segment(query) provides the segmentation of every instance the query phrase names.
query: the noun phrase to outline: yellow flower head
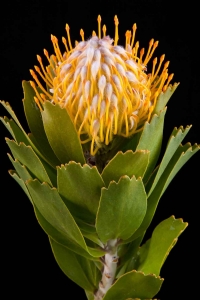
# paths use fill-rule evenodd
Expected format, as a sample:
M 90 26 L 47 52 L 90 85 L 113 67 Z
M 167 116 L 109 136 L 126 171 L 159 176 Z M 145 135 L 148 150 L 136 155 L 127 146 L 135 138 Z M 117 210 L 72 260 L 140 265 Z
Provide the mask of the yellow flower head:
M 139 51 L 139 42 L 135 42 L 136 23 L 134 24 L 131 31 L 127 31 L 125 35 L 126 39 L 125 48 L 118 45 L 118 26 L 119 22 L 116 15 L 114 19 L 115 25 L 115 37 L 113 41 L 106 33 L 106 26 L 101 27 L 101 17 L 98 15 L 98 35 L 93 31 L 91 38 L 85 41 L 82 28 L 80 34 L 82 38 L 81 42 L 75 42 L 75 47 L 73 48 L 71 42 L 68 23 L 66 26 L 67 40 L 63 37 L 62 40 L 65 46 L 66 51 L 62 55 L 56 36 L 51 36 L 55 54 L 50 57 L 45 49 L 44 53 L 48 60 L 49 64 L 45 69 L 40 56 L 37 56 L 41 69 L 35 65 L 35 69 L 46 84 L 46 90 L 41 84 L 33 70 L 30 71 L 35 81 L 43 92 L 40 94 L 36 88 L 35 83 L 30 82 L 36 93 L 35 100 L 42 111 L 43 101 L 50 101 L 58 104 L 67 110 L 75 126 L 80 137 L 81 143 L 91 142 L 90 154 L 94 155 L 103 144 L 108 145 L 113 139 L 115 135 L 129 137 L 143 128 L 145 121 L 149 121 L 158 97 L 161 91 L 165 91 L 174 74 L 168 75 L 168 69 L 169 62 L 166 62 L 163 67 L 164 55 L 161 56 L 158 64 L 155 57 L 153 63 L 152 72 L 147 74 L 146 67 L 158 45 L 158 41 L 150 40 L 149 47 L 147 52 L 144 56 L 144 48 Z

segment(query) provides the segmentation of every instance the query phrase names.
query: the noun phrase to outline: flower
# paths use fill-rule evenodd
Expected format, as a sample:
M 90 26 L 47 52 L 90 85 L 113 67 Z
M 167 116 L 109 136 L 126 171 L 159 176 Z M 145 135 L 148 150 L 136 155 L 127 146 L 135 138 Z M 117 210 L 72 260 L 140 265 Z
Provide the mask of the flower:
M 67 41 L 63 36 L 62 41 L 65 46 L 66 51 L 62 54 L 56 37 L 52 35 L 51 38 L 53 44 L 55 55 L 49 56 L 48 51 L 44 49 L 44 53 L 47 58 L 49 65 L 45 68 L 40 56 L 37 56 L 41 68 L 35 66 L 35 69 L 48 88 L 44 88 L 34 71 L 30 70 L 32 76 L 40 89 L 43 93 L 39 93 L 34 82 L 31 80 L 31 85 L 34 89 L 36 93 L 35 101 L 42 111 L 44 101 L 50 101 L 63 107 L 65 107 L 71 118 L 79 135 L 82 144 L 90 142 L 90 151 L 91 155 L 95 155 L 99 148 L 110 143 L 116 135 L 126 137 L 130 137 L 135 133 L 143 129 L 144 123 L 150 119 L 158 97 L 161 92 L 166 90 L 174 74 L 168 75 L 168 60 L 163 66 L 164 55 L 161 56 L 158 64 L 157 58 L 153 58 L 153 66 L 150 74 L 147 73 L 147 65 L 151 59 L 155 50 L 158 45 L 158 41 L 150 40 L 148 50 L 146 55 L 143 47 L 139 52 L 139 42 L 135 42 L 136 24 L 134 24 L 131 31 L 127 31 L 125 35 L 126 37 L 125 48 L 118 45 L 118 26 L 119 22 L 117 16 L 114 17 L 115 27 L 115 36 L 113 41 L 106 33 L 106 26 L 101 27 L 101 17 L 98 15 L 98 35 L 93 31 L 91 39 L 84 40 L 84 32 L 81 28 L 80 33 L 82 38 L 82 42 L 76 42 L 74 49 L 72 46 L 68 24 L 66 25 Z M 102 29 L 103 37 L 101 34 Z

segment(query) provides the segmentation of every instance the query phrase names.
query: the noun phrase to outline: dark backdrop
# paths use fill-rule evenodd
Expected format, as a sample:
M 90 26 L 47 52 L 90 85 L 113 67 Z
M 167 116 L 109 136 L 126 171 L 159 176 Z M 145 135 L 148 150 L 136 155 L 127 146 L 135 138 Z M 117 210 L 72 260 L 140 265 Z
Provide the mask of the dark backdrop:
M 36 54 L 43 55 L 43 47 L 53 52 L 49 34 L 55 34 L 61 41 L 61 36 L 65 35 L 65 23 L 70 23 L 72 39 L 79 39 L 79 31 L 82 27 L 85 31 L 85 36 L 89 37 L 93 29 L 97 29 L 96 17 L 100 13 L 104 22 L 107 26 L 109 35 L 113 37 L 114 29 L 113 18 L 117 13 L 120 24 L 119 31 L 120 37 L 120 43 L 124 43 L 124 34 L 127 29 L 131 29 L 134 22 L 138 25 L 137 37 L 140 41 L 140 45 L 147 47 L 149 41 L 152 37 L 159 40 L 159 46 L 155 53 L 159 56 L 165 52 L 167 60 L 171 61 L 169 72 L 175 74 L 174 81 L 181 83 L 168 105 L 164 133 L 163 150 L 174 126 L 194 124 L 185 141 L 200 142 L 199 125 L 200 112 L 199 81 L 199 52 L 198 45 L 199 25 L 198 8 L 194 0 L 189 1 L 186 5 L 181 1 L 174 1 L 142 0 L 134 1 L 120 0 L 94 1 L 86 0 L 81 2 L 75 1 L 15 1 L 4 2 L 4 7 L 1 7 L 0 28 L 0 56 L 1 60 L 0 75 L 0 98 L 9 101 L 23 125 L 27 128 L 22 105 L 23 94 L 21 85 L 22 79 L 31 80 L 29 70 L 37 63 Z M 22 299 L 36 298 L 41 299 L 86 299 L 84 292 L 64 275 L 57 265 L 52 254 L 47 237 L 36 221 L 31 205 L 23 192 L 6 171 L 11 168 L 11 164 L 6 155 L 8 148 L 4 141 L 4 136 L 10 136 L 4 127 L 0 124 L 1 178 L 1 255 L 2 263 L 1 272 L 3 276 L 2 294 L 13 295 Z M 199 294 L 198 278 L 195 273 L 199 265 L 199 256 L 197 244 L 199 233 L 199 195 L 198 191 L 199 179 L 199 152 L 183 168 L 172 182 L 162 198 L 151 227 L 147 235 L 150 236 L 152 228 L 162 220 L 172 215 L 189 222 L 189 226 L 179 240 L 177 244 L 170 254 L 161 272 L 161 276 L 165 278 L 161 291 L 157 297 L 163 300 L 192 299 Z M 8 115 L 1 106 L 0 115 Z

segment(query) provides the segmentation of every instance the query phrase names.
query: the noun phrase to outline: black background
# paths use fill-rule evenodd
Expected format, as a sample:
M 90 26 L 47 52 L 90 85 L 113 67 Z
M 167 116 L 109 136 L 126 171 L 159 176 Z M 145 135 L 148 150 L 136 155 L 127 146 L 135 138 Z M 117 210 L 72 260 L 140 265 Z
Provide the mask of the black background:
M 162 154 L 172 129 L 176 126 L 194 124 L 184 142 L 200 143 L 199 125 L 200 111 L 198 45 L 199 19 L 197 14 L 198 8 L 193 0 L 184 5 L 182 1 L 124 1 L 92 1 L 86 0 L 81 2 L 73 1 L 38 1 L 28 1 L 6 1 L 1 9 L 0 26 L 0 56 L 1 60 L 0 71 L 0 99 L 9 101 L 24 127 L 28 130 L 23 112 L 22 100 L 23 94 L 21 85 L 22 79 L 31 80 L 29 70 L 37 63 L 36 54 L 43 55 L 43 48 L 47 48 L 50 53 L 54 51 L 50 39 L 51 32 L 60 39 L 65 35 L 65 26 L 66 22 L 70 24 L 72 40 L 80 39 L 79 32 L 80 28 L 84 29 L 86 37 L 90 37 L 92 30 L 97 29 L 97 15 L 101 14 L 103 22 L 107 25 L 109 35 L 113 37 L 114 31 L 113 17 L 117 13 L 120 23 L 120 43 L 124 44 L 124 33 L 136 22 L 138 27 L 137 36 L 141 46 L 147 47 L 149 41 L 152 37 L 159 40 L 159 46 L 156 52 L 157 56 L 166 53 L 166 59 L 171 61 L 169 69 L 169 73 L 175 73 L 174 81 L 181 83 L 174 95 L 169 101 L 165 124 Z M 83 290 L 68 279 L 58 267 L 53 257 L 47 237 L 36 221 L 31 205 L 21 189 L 8 175 L 7 170 L 11 168 L 11 164 L 6 155 L 8 148 L 4 141 L 4 136 L 10 137 L 4 126 L 0 124 L 1 176 L 1 252 L 3 281 L 9 288 L 2 286 L 2 294 L 6 293 L 7 298 L 14 293 L 16 297 L 29 300 L 29 296 L 46 299 L 50 297 L 58 299 L 86 299 Z M 199 266 L 199 253 L 196 242 L 199 236 L 199 195 L 198 191 L 199 179 L 199 152 L 183 167 L 162 197 L 153 222 L 146 236 L 149 237 L 152 229 L 162 220 L 172 215 L 189 222 L 189 226 L 180 238 L 177 244 L 170 254 L 161 272 L 161 276 L 165 278 L 162 288 L 157 297 L 162 300 L 191 299 L 199 294 L 198 278 L 194 272 Z M 1 106 L 0 115 L 8 115 Z

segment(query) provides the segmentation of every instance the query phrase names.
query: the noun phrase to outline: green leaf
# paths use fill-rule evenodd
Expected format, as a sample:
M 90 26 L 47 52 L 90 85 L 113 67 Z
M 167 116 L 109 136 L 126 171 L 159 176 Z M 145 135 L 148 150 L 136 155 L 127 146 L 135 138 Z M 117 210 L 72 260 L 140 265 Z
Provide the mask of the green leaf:
M 134 255 L 129 261 L 126 267 L 126 272 L 128 272 L 134 270 L 138 270 L 139 266 L 144 262 L 147 256 L 149 249 L 151 239 L 150 238 L 147 242 L 140 247 L 138 249 L 136 253 L 134 253 Z
M 142 133 L 142 131 L 138 131 L 140 132 L 134 133 L 131 137 L 125 138 L 124 139 L 123 146 L 120 148 L 123 148 L 119 150 L 123 150 L 121 151 L 126 152 L 128 150 L 132 150 L 134 153 L 136 150 L 137 146 L 139 142 L 140 137 Z
M 95 257 L 99 257 L 104 255 L 105 251 L 98 249 L 94 249 L 88 248 L 82 235 L 74 219 L 55 188 L 50 188 L 48 184 L 44 183 L 40 184 L 37 179 L 26 182 L 29 191 L 33 201 L 38 210 L 41 214 L 56 230 L 60 232 L 75 243 L 77 244 L 85 250 L 91 255 Z
M 200 148 L 196 143 L 192 148 L 190 143 L 188 143 L 183 146 L 181 144 L 173 156 L 170 162 L 164 172 L 153 191 L 151 194 L 147 199 L 147 212 L 143 221 L 139 229 L 133 235 L 129 240 L 129 243 L 132 239 L 133 240 L 143 234 L 149 226 L 153 217 L 158 204 L 161 197 L 173 178 L 181 168 Z
M 52 166 L 49 165 L 46 161 L 46 157 L 43 156 L 39 150 L 40 150 L 40 147 L 35 139 L 31 133 L 27 135 L 24 131 L 21 130 L 15 122 L 11 119 L 10 120 L 6 117 L 2 118 L 0 118 L 3 123 L 9 131 L 17 143 L 23 142 L 24 144 L 28 146 L 30 145 L 40 158 L 40 160 L 45 168 L 46 171 L 53 185 L 56 186 L 56 174 L 55 170 L 53 170 Z M 46 151 L 48 156 L 49 149 L 48 151 Z M 56 158 L 55 154 L 54 155 Z
M 150 240 L 150 243 L 148 253 L 144 262 L 140 265 L 138 269 L 146 274 L 152 273 L 156 275 L 160 275 L 160 270 L 168 255 L 171 250 L 177 241 L 178 236 L 184 231 L 188 224 L 184 223 L 182 219 L 175 219 L 173 216 L 163 221 L 156 227 Z
M 50 237 L 50 242 L 54 256 L 59 266 L 65 274 L 66 275 L 77 284 L 82 287 L 82 288 L 93 292 L 97 287 L 96 283 L 101 277 L 101 272 L 98 270 L 93 262 L 85 258 L 74 253 L 65 247 L 57 243 L 52 239 Z
M 118 183 L 112 181 L 107 189 L 103 187 L 101 197 L 99 211 L 98 209 L 96 224 L 97 232 L 102 242 L 106 243 L 110 239 L 114 239 L 118 238 L 123 239 L 127 239 L 135 232 L 142 222 L 146 212 L 146 195 L 143 184 L 140 177 L 137 181 L 134 176 L 131 180 L 128 176 L 124 176 L 120 178 Z
M 27 188 L 23 180 L 18 176 L 14 170 L 10 170 L 9 173 L 14 180 L 19 184 L 25 193 L 28 197 L 31 203 L 33 204 L 33 203 Z
M 155 108 L 154 109 L 153 113 L 159 114 L 158 113 L 162 110 L 163 110 L 166 105 L 174 92 L 178 86 L 180 84 L 178 83 L 174 83 L 173 87 L 172 85 L 168 86 L 167 90 L 165 92 L 161 92 L 158 97 Z
M 94 300 L 94 293 L 92 292 L 88 292 L 90 291 L 85 290 L 85 294 L 86 294 L 88 300 Z
M 36 180 L 30 181 L 27 182 L 27 186 L 32 198 L 35 205 L 47 221 L 54 227 L 61 232 L 67 235 L 72 240 L 77 243 L 82 247 L 85 248 L 85 243 L 83 238 L 78 227 L 70 213 L 60 197 L 56 189 L 55 188 L 51 188 L 45 183 L 41 184 Z
M 6 117 L 5 116 L 3 120 L 1 117 L 1 120 L 10 132 L 12 136 L 18 144 L 21 142 L 28 146 L 29 144 L 33 145 L 38 149 L 40 149 L 35 139 L 32 135 L 32 134 L 25 135 L 12 119 L 10 120 Z M 56 186 L 56 173 L 52 166 L 50 165 L 40 156 L 40 160 L 45 168 L 46 171 L 53 185 Z M 50 150 L 46 151 L 49 152 L 49 151 Z
M 47 235 L 57 242 L 58 243 L 64 246 L 70 250 L 86 258 L 92 260 L 94 260 L 99 259 L 92 256 L 84 249 L 77 243 L 73 241 L 73 240 L 69 238 L 69 235 L 65 234 L 65 233 L 58 230 L 49 223 L 43 216 L 39 211 L 35 205 L 34 207 L 34 211 L 38 222 Z
M 128 150 L 127 152 L 123 153 L 121 151 L 117 153 L 111 161 L 107 164 L 102 173 L 102 177 L 107 187 L 112 180 L 117 181 L 115 182 L 119 181 L 120 177 L 124 175 L 131 177 L 134 175 L 136 178 L 141 177 L 143 177 L 147 167 L 149 159 L 149 151 L 144 150 L 140 150 L 135 152 Z
M 22 131 L 16 124 L 12 119 L 8 119 L 7 117 L 2 118 L 1 116 L 0 118 L 2 122 L 10 133 L 17 143 L 22 142 L 28 145 L 30 144 L 27 137 Z
M 46 159 L 45 161 L 41 156 L 40 159 L 40 160 L 42 163 L 51 181 L 53 186 L 56 187 L 57 187 L 57 173 L 55 168 L 51 162 L 47 163 Z M 31 134 L 33 133 L 29 133 L 28 135 L 30 140 L 31 140 L 34 145 L 38 148 L 40 148 L 40 147 L 35 139 L 35 137 Z
M 153 171 L 150 176 L 148 180 L 145 185 L 145 189 L 147 196 L 149 192 L 154 181 L 158 171 L 160 165 L 158 165 Z
M 83 236 L 92 241 L 101 247 L 103 247 L 103 245 L 98 236 L 96 230 L 95 226 L 91 224 L 86 223 L 81 220 L 76 218 L 77 219 L 75 219 L 78 226 Z
M 154 188 L 158 182 L 160 178 L 167 166 L 169 164 L 172 157 L 176 151 L 182 141 L 190 130 L 191 126 L 187 126 L 185 129 L 181 126 L 179 129 L 175 128 L 174 129 L 170 137 L 165 153 L 162 160 L 155 178 L 148 195 L 150 195 Z
M 57 168 L 58 192 L 62 196 L 65 203 L 74 217 L 78 218 L 89 223 L 95 224 L 95 220 L 97 211 L 99 204 L 101 193 L 101 188 L 105 185 L 96 167 L 92 167 L 92 168 L 88 165 L 81 166 L 81 163 L 71 162 L 70 163 Z
M 129 266 L 132 266 L 135 261 L 135 257 L 137 257 L 137 254 L 139 250 L 139 247 L 143 238 L 143 236 L 141 236 L 128 244 L 120 244 L 120 246 L 118 252 L 119 258 L 120 256 L 120 261 L 117 268 L 117 273 L 116 278 L 118 278 L 125 273 L 133 270 L 133 269 L 137 270 L 137 268 L 136 267 L 132 268 Z M 134 265 L 135 267 L 135 264 Z
M 20 123 L 17 117 L 11 107 L 9 103 L 4 101 L 0 101 L 0 102 L 8 112 L 11 116 L 12 118 L 19 127 L 25 134 L 26 136 L 26 134 L 23 129 L 23 128 Z
M 121 300 L 125 300 L 128 298 L 133 298 L 148 299 L 153 297 L 157 294 L 161 287 L 163 281 L 164 280 L 152 274 L 150 275 L 145 275 L 141 272 L 138 272 L 134 270 L 121 276 L 111 287 L 107 292 L 103 299 L 104 300 L 115 300 L 113 299 Z
M 36 176 L 41 182 L 46 182 L 50 184 L 51 186 L 51 182 L 44 167 L 39 159 L 31 147 L 32 146 L 27 146 L 22 143 L 19 144 L 19 145 L 15 142 L 6 138 L 6 141 L 14 157 L 17 159 L 30 170 L 30 172 Z
M 194 144 L 192 147 L 190 143 L 187 143 L 187 144 L 183 146 L 181 144 L 174 155 L 171 160 L 170 163 L 166 169 L 166 173 L 165 171 L 164 173 L 156 187 L 156 195 L 158 190 L 159 192 L 160 190 L 159 184 L 160 186 L 160 183 L 163 187 L 160 197 L 161 197 L 164 192 L 172 180 L 185 163 L 198 151 L 200 150 L 200 145 Z M 181 156 L 180 154 L 181 152 Z M 177 159 L 178 157 L 178 161 Z M 164 187 L 163 185 L 164 183 Z
M 32 179 L 31 175 L 30 174 L 24 165 L 21 164 L 17 159 L 13 160 L 12 156 L 8 153 L 8 156 L 15 169 L 17 172 L 17 173 L 21 179 L 25 182 L 27 180 Z
M 4 124 L 16 140 L 18 139 L 22 141 L 19 142 L 24 142 L 25 144 L 30 145 L 40 158 L 41 158 L 48 163 L 49 163 L 46 158 L 34 144 L 24 130 L 17 118 L 9 103 L 4 101 L 0 101 L 0 102 L 9 113 L 12 117 L 15 122 L 14 124 L 14 122 L 10 120 L 9 123 L 8 122 L 6 126 L 6 122 L 3 121 Z M 20 129 L 20 130 L 16 127 L 18 126 Z M 8 120 L 8 118 L 5 119 Z M 17 126 L 14 125 L 18 124 L 17 125 Z M 16 133 L 16 137 L 15 135 Z M 17 136 L 18 135 L 20 136 Z
M 10 120 L 8 118 L 4 116 L 5 117 L 0 117 L 1 122 L 3 123 L 6 128 L 10 133 L 12 137 L 16 140 L 15 136 L 8 121 Z
M 159 115 L 154 114 L 150 122 L 151 123 L 146 122 L 140 138 L 139 143 L 136 150 L 148 150 L 150 151 L 149 162 L 143 181 L 146 182 L 153 169 L 155 166 L 159 156 L 162 142 L 163 133 L 164 119 L 166 111 L 166 107 L 163 111 L 161 111 Z
M 54 153 L 49 143 L 45 133 L 41 114 L 40 110 L 35 102 L 34 97 L 36 95 L 34 90 L 31 86 L 29 81 L 23 81 L 22 84 L 24 92 L 24 97 L 23 101 L 24 109 L 27 121 L 32 134 L 35 137 L 41 151 L 45 156 L 50 163 L 51 164 L 55 167 L 55 166 L 60 165 L 60 163 L 58 159 Z
M 83 153 L 78 134 L 72 121 L 66 109 L 62 108 L 58 105 L 51 104 L 48 100 L 44 104 L 44 110 L 42 113 L 42 117 L 45 131 L 50 144 L 53 150 L 60 161 L 65 164 L 72 160 L 78 162 L 79 162 L 83 165 L 85 163 L 85 159 Z

